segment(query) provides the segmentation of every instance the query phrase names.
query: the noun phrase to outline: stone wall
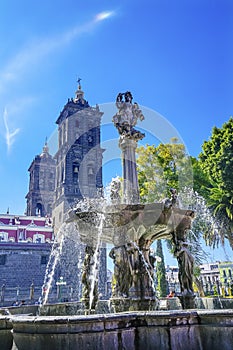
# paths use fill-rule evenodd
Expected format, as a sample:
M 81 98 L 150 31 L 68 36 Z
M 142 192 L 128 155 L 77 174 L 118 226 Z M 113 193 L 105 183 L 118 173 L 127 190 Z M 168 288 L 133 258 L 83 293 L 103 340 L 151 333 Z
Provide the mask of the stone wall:
M 30 287 L 33 281 L 35 288 L 35 299 L 41 294 L 41 288 L 43 284 L 46 267 L 49 258 L 51 247 L 49 244 L 33 244 L 27 243 L 23 244 L 15 244 L 11 244 L 1 245 L 0 250 L 0 256 L 4 256 L 5 258 L 0 259 L 1 262 L 0 267 L 0 290 L 2 295 L 3 284 L 5 287 L 4 300 L 29 299 Z

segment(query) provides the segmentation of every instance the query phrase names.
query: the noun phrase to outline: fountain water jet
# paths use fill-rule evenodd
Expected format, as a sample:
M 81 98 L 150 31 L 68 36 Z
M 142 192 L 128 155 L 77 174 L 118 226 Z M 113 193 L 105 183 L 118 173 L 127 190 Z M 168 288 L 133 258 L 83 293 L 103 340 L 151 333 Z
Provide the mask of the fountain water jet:
M 99 250 L 100 250 L 102 230 L 104 217 L 103 214 L 98 214 L 96 224 L 98 225 L 97 234 L 97 240 L 93 242 L 94 247 L 89 245 L 86 246 L 86 256 L 84 262 L 82 278 L 82 282 L 84 287 L 83 290 L 83 297 L 82 299 L 85 304 L 86 308 L 89 309 L 90 314 L 95 308 L 98 298 L 98 286 L 97 282 L 98 278 L 99 256 Z

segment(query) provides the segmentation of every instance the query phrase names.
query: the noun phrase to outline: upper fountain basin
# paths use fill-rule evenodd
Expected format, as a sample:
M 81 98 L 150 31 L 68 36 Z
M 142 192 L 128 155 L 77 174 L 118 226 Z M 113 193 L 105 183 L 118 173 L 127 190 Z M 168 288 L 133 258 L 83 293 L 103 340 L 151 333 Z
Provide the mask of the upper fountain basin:
M 95 210 L 94 208 L 84 211 L 77 209 L 70 211 L 68 221 L 75 221 L 82 241 L 88 244 L 96 244 L 98 228 L 100 225 L 102 230 L 101 237 L 102 242 L 111 243 L 115 245 L 121 245 L 133 241 L 138 241 L 141 239 L 153 241 L 156 239 L 171 239 L 174 232 L 179 233 L 191 228 L 191 221 L 194 216 L 194 212 L 191 210 L 180 209 L 179 207 L 165 207 L 164 203 L 151 203 L 147 204 L 121 204 L 105 206 L 101 209 Z

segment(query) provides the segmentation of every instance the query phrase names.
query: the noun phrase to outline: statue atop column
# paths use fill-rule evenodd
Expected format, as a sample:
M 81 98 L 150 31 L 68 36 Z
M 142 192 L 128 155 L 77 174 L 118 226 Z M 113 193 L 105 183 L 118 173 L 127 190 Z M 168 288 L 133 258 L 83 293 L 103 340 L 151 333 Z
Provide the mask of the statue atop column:
M 137 123 L 138 119 L 143 120 L 145 119 L 137 103 L 132 103 L 133 97 L 130 91 L 126 91 L 128 92 L 118 94 L 116 100 L 116 107 L 118 108 L 118 112 L 113 116 L 113 122 L 119 133 L 122 137 L 132 139 L 136 141 L 141 140 L 146 135 L 133 128 Z
M 138 119 L 142 121 L 144 117 L 137 103 L 132 103 L 133 97 L 131 92 L 127 91 L 124 93 L 118 93 L 116 100 L 116 106 L 118 111 L 113 117 L 113 122 L 118 131 L 120 135 L 119 142 L 119 146 L 122 152 L 123 170 L 123 203 L 127 203 L 131 204 L 135 203 L 139 203 L 139 189 L 136 165 L 136 156 L 135 152 L 137 147 L 137 142 L 144 138 L 145 134 L 134 128 L 137 123 Z

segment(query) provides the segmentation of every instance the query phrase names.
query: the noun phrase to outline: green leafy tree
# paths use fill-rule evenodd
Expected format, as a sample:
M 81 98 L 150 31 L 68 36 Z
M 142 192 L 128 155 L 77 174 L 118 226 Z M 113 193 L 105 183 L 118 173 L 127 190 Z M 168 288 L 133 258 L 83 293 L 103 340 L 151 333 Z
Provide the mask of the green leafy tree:
M 203 287 L 200 279 L 200 275 L 201 271 L 199 266 L 195 265 L 194 264 L 194 269 L 193 282 L 195 286 L 196 284 L 196 287 L 199 293 L 200 297 L 204 297 L 205 295 Z
M 160 297 L 166 297 L 167 295 L 168 290 L 168 286 L 166 278 L 166 272 L 164 258 L 163 250 L 162 246 L 162 242 L 161 240 L 157 240 L 156 252 L 156 256 L 160 257 L 161 259 L 161 261 L 157 261 L 157 267 L 156 271 L 157 277 L 157 289 L 159 293 Z
M 213 187 L 212 186 L 211 182 L 208 176 L 203 170 L 201 166 L 200 161 L 196 158 L 191 156 L 190 158 L 192 166 L 193 176 L 193 191 L 197 193 L 203 197 L 204 198 L 208 198 L 209 196 L 209 188 Z
M 187 156 L 184 145 L 177 142 L 177 138 L 173 138 L 169 144 L 159 144 L 158 146 L 150 145 L 142 146 L 137 149 L 138 158 L 137 159 L 139 184 L 140 190 L 140 196 L 142 201 L 147 202 L 159 201 L 169 195 L 169 189 L 172 187 L 177 189 L 181 186 L 192 186 L 192 170 L 190 158 Z
M 208 190 L 209 192 L 205 197 L 214 215 L 222 225 L 225 228 L 219 232 L 222 234 L 222 240 L 227 237 L 233 250 L 233 178 L 232 174 L 233 164 L 233 118 L 231 117 L 228 122 L 223 124 L 222 128 L 214 127 L 209 141 L 205 141 L 202 147 L 202 151 L 199 156 L 200 161 L 200 165 L 205 175 L 209 178 L 211 185 Z

